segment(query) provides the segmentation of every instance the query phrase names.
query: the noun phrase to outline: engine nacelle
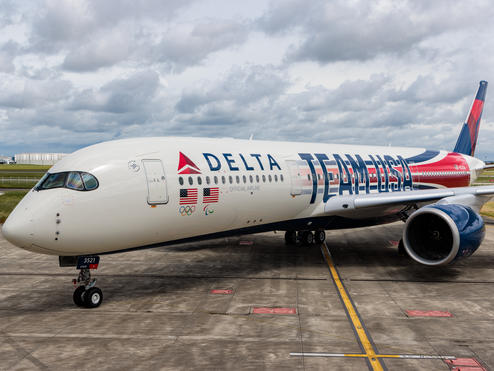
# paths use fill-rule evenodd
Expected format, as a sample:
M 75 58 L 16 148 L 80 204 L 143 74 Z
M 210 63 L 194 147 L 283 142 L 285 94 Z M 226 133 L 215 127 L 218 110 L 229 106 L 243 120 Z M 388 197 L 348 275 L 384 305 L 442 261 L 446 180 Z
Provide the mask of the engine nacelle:
M 420 208 L 408 218 L 403 233 L 403 243 L 408 254 L 416 261 L 423 264 L 433 266 L 449 264 L 459 259 L 472 255 L 480 245 L 484 238 L 485 230 L 483 219 L 472 208 L 458 204 L 435 204 Z

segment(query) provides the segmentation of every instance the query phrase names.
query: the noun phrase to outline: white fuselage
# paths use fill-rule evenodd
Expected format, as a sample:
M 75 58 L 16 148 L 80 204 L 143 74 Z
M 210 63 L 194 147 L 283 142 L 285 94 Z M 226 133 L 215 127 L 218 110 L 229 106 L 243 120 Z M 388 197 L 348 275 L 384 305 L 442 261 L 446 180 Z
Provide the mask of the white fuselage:
M 5 223 L 3 230 L 8 240 L 23 248 L 43 253 L 61 255 L 85 255 L 145 247 L 194 238 L 213 237 L 222 233 L 243 233 L 272 229 L 289 229 L 294 220 L 298 229 L 313 229 L 319 218 L 322 222 L 318 229 L 338 228 L 330 222 L 336 217 L 354 221 L 384 218 L 397 212 L 390 209 L 371 210 L 364 213 L 329 212 L 325 205 L 328 200 L 354 193 L 408 192 L 417 187 L 467 186 L 484 163 L 469 156 L 415 148 L 380 147 L 238 140 L 231 139 L 167 138 L 129 139 L 102 143 L 79 150 L 64 158 L 49 170 L 50 174 L 73 171 L 91 173 L 98 181 L 99 187 L 89 191 L 60 188 L 33 190 L 22 200 Z

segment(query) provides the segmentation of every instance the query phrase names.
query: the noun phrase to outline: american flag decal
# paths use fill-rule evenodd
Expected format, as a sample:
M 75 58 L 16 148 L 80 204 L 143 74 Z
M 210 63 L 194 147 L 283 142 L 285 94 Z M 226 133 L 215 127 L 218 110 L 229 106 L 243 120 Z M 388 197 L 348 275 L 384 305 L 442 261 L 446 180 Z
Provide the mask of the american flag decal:
M 189 189 L 180 189 L 180 199 L 179 204 L 182 205 L 193 204 L 197 204 L 198 198 L 198 192 L 197 188 L 193 188 Z
M 203 203 L 215 203 L 219 201 L 219 189 L 218 187 L 215 187 L 211 188 L 204 188 L 203 191 Z

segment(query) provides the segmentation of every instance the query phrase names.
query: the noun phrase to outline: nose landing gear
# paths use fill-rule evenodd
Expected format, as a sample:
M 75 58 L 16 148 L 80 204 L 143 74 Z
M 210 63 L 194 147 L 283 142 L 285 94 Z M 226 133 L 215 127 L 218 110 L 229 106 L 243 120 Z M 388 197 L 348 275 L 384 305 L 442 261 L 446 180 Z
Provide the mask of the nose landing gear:
M 73 301 L 77 306 L 89 308 L 96 308 L 102 303 L 103 297 L 102 290 L 95 286 L 96 282 L 96 278 L 91 278 L 91 269 L 97 269 L 99 262 L 99 256 L 82 256 L 78 258 L 77 267 L 80 271 L 78 277 L 72 281 L 75 286 L 79 285 L 75 290 L 73 294 Z

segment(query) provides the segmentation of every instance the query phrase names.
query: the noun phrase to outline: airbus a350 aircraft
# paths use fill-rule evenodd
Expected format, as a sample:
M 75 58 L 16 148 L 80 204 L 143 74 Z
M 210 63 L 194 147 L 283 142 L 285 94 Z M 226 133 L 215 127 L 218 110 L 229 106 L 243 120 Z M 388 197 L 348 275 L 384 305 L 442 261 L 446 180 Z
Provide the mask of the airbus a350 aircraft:
M 286 243 L 307 245 L 325 240 L 325 230 L 367 226 L 402 220 L 406 222 L 401 244 L 414 261 L 428 265 L 444 265 L 469 256 L 478 248 L 484 238 L 484 225 L 478 209 L 494 194 L 494 186 L 469 187 L 486 165 L 474 156 L 487 83 L 481 80 L 477 94 L 453 152 L 415 148 L 365 146 L 224 139 L 187 138 L 171 137 L 126 139 L 96 144 L 77 151 L 58 162 L 21 201 L 6 221 L 2 230 L 6 239 L 21 248 L 39 253 L 59 255 L 60 266 L 76 266 L 80 271 L 75 283 L 79 285 L 73 294 L 76 305 L 91 307 L 99 306 L 103 297 L 89 271 L 98 267 L 99 255 L 217 237 L 276 230 L 286 230 Z

